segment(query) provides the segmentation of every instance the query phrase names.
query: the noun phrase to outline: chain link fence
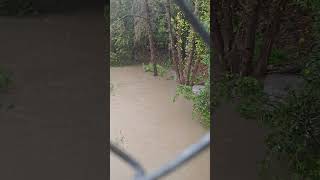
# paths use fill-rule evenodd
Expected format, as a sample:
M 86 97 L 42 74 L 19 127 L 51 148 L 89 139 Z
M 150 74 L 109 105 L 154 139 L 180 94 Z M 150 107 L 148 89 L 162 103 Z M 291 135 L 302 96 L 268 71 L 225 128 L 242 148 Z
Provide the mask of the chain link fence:
M 151 172 L 146 172 L 141 164 L 135 159 L 126 152 L 125 152 L 112 143 L 110 143 L 110 148 L 111 152 L 118 156 L 129 165 L 132 167 L 135 172 L 134 180 L 156 180 L 169 174 L 174 171 L 178 168 L 186 164 L 187 162 L 195 157 L 210 146 L 210 131 L 199 140 L 199 141 L 191 145 L 187 148 L 174 159 L 165 164 L 159 168 Z M 196 16 L 192 12 L 184 0 L 173 0 L 179 7 L 184 14 L 186 18 L 193 28 L 199 35 L 210 48 L 211 46 L 210 34 L 206 31 Z

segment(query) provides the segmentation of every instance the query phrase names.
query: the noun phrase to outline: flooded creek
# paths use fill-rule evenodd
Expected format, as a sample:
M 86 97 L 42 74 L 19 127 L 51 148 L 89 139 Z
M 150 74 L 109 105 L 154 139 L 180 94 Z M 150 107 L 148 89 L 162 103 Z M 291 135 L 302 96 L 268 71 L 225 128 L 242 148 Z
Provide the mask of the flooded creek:
M 176 82 L 165 78 L 153 77 L 151 73 L 144 73 L 142 66 L 127 66 L 129 67 L 111 68 L 111 78 L 112 90 L 110 99 L 110 135 L 111 141 L 115 142 L 122 148 L 136 158 L 144 167 L 148 171 L 156 169 L 168 161 L 174 158 L 187 147 L 198 140 L 198 139 L 208 131 L 201 126 L 199 122 L 192 118 L 192 103 L 180 97 L 173 103 L 172 99 L 175 94 Z M 210 153 L 208 149 L 181 168 L 171 174 L 163 179 L 172 180 L 210 180 Z M 134 173 L 130 167 L 113 154 L 110 154 L 110 180 L 127 180 L 132 179 Z

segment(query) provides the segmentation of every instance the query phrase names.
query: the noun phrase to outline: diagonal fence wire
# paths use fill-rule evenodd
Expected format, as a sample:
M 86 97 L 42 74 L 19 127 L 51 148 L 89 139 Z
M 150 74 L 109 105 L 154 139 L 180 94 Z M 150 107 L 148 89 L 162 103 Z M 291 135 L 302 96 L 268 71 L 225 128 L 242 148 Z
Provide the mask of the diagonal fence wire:
M 127 153 L 123 151 L 115 145 L 112 143 L 110 143 L 110 147 L 111 151 L 117 155 L 123 160 L 129 164 L 135 171 L 136 172 L 135 174 L 136 178 L 143 176 L 145 173 L 144 169 L 143 168 L 139 163 L 138 161 L 137 161 L 133 158 Z
M 210 146 L 210 133 L 207 133 L 205 136 L 200 139 L 197 143 L 190 146 L 186 149 L 173 160 L 170 161 L 162 166 L 158 169 L 141 177 L 136 178 L 136 180 L 155 180 L 165 176 L 174 171 L 179 167 L 180 167 L 190 160 L 194 157 L 198 155 L 208 147 Z
M 123 160 L 129 164 L 135 171 L 135 176 L 134 180 L 155 180 L 165 176 L 172 172 L 183 165 L 190 160 L 201 153 L 203 151 L 210 146 L 210 132 L 204 136 L 196 143 L 190 146 L 181 153 L 173 160 L 172 160 L 160 167 L 160 168 L 149 173 L 145 173 L 144 168 L 134 158 L 127 153 L 121 150 L 116 146 L 111 143 L 110 142 L 110 147 L 111 151 L 117 155 Z
M 149 173 L 146 173 L 142 165 L 135 159 L 127 153 L 123 151 L 116 146 L 112 143 L 110 143 L 110 150 L 131 166 L 135 171 L 135 175 L 134 180 L 156 180 L 167 175 L 183 165 L 193 158 L 198 155 L 203 151 L 210 146 L 210 132 L 206 133 L 199 141 L 191 145 L 187 148 L 180 154 L 174 159 L 165 164 L 159 168 Z M 184 14 L 186 18 L 193 28 L 210 48 L 211 48 L 211 41 L 209 33 L 205 29 L 196 16 L 192 12 L 188 7 L 184 0 L 175 0 L 175 2 L 179 7 Z
M 204 41 L 207 45 L 207 46 L 212 47 L 211 44 L 210 34 L 208 33 L 198 19 L 188 7 L 185 1 L 186 0 L 175 0 L 175 3 L 179 6 L 181 10 L 184 14 L 186 18 L 193 28 L 195 32 L 197 32 L 199 35 Z

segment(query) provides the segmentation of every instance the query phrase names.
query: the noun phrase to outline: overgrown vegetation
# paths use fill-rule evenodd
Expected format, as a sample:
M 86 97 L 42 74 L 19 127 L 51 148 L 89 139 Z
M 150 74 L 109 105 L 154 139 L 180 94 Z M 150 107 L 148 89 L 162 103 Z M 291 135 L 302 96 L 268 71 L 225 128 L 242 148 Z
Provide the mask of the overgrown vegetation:
M 304 75 L 305 79 L 305 83 L 303 88 L 290 90 L 286 96 L 273 100 L 266 95 L 263 91 L 263 84 L 254 78 L 250 77 L 236 77 L 229 75 L 214 86 L 214 96 L 211 97 L 213 106 L 218 106 L 221 101 L 234 100 L 237 104 L 237 109 L 244 118 L 258 120 L 269 132 L 266 137 L 267 155 L 263 163 L 263 173 L 268 172 L 274 163 L 282 162 L 286 162 L 292 174 L 289 176 L 294 179 L 298 179 L 315 180 L 320 178 L 320 117 L 319 113 L 320 105 L 320 90 L 319 75 L 320 71 L 319 60 L 309 62 L 304 71 L 309 72 Z M 318 73 L 309 73 L 310 71 Z
M 299 177 L 296 179 L 306 179 L 315 180 L 320 178 L 320 122 L 319 110 L 320 106 L 320 90 L 308 85 L 308 86 L 301 91 L 293 91 L 281 101 L 275 103 L 272 109 L 264 113 L 262 119 L 270 130 L 266 140 L 266 144 L 268 149 L 268 155 L 265 162 L 265 166 L 273 163 L 269 160 L 276 159 L 287 161 L 290 169 L 293 173 L 293 176 Z
M 265 166 L 271 164 L 270 160 L 277 159 L 287 162 L 292 174 L 291 178 L 296 179 L 316 180 L 320 178 L 320 117 L 319 113 L 320 107 L 320 35 L 319 37 L 320 31 L 319 21 L 320 3 L 317 1 L 308 1 L 301 5 L 309 5 L 307 6 L 302 6 L 313 12 L 315 17 L 313 33 L 313 37 L 315 38 L 313 49 L 309 55 L 308 60 L 303 71 L 302 71 L 305 83 L 304 87 L 296 90 L 291 90 L 287 96 L 272 104 L 265 113 L 262 113 L 261 119 L 267 126 L 270 130 L 266 140 L 266 144 L 268 148 L 268 155 L 265 162 Z
M 293 176 L 297 179 L 308 179 L 313 180 L 320 179 L 320 118 L 319 114 L 320 106 L 320 80 L 319 76 L 320 72 L 320 61 L 319 36 L 315 36 L 317 41 L 303 72 L 304 73 L 305 85 L 301 90 L 293 90 L 284 98 L 278 101 L 271 110 L 264 114 L 262 119 L 268 126 L 271 131 L 267 137 L 268 157 L 266 163 L 274 157 L 278 158 L 282 160 L 285 158 L 289 165 L 290 170 L 293 172 Z M 314 29 L 319 33 L 320 29 Z
M 194 31 L 178 7 L 170 0 L 163 0 L 159 1 L 153 0 L 125 0 L 115 1 L 110 1 L 111 11 L 110 25 L 111 29 L 111 49 L 110 62 L 111 66 L 120 66 L 134 64 L 143 64 L 143 67 L 146 72 L 151 72 L 156 76 L 163 76 L 171 71 L 175 72 L 176 81 L 178 82 L 177 90 L 177 94 L 185 97 L 193 102 L 194 106 L 194 116 L 207 126 L 210 126 L 209 68 L 210 62 L 209 49 L 198 35 Z M 188 2 L 192 8 L 209 32 L 209 0 L 193 0 Z M 192 91 L 192 85 L 205 85 L 205 88 L 196 96 Z
M 200 119 L 200 121 L 204 126 L 209 128 L 211 124 L 210 113 L 210 84 L 208 80 L 205 85 L 204 89 L 200 90 L 199 94 L 195 94 L 192 90 L 191 86 L 182 85 L 178 85 L 176 92 L 176 95 L 173 100 L 174 101 L 176 100 L 177 96 L 182 96 L 186 98 L 187 100 L 191 100 L 193 103 L 193 117 L 199 119 Z
M 311 0 L 249 1 L 232 1 L 228 0 L 218 1 L 214 0 L 213 19 L 214 30 L 213 35 L 215 58 L 213 74 L 215 82 L 211 86 L 213 96 L 211 96 L 212 105 L 216 106 L 227 100 L 232 100 L 237 103 L 237 109 L 244 118 L 257 120 L 269 130 L 266 139 L 267 155 L 263 165 L 265 171 L 272 169 L 273 160 L 280 160 L 288 166 L 291 173 L 289 179 L 313 180 L 320 179 L 320 148 L 319 144 L 320 130 L 319 107 L 320 97 L 319 89 L 320 79 L 320 51 L 319 47 L 320 37 L 319 15 L 320 9 L 320 1 Z M 305 82 L 304 86 L 297 89 L 291 89 L 286 96 L 274 98 L 268 97 L 263 90 L 263 84 L 260 77 L 273 72 L 291 73 L 303 75 Z M 282 179 L 285 177 L 276 177 Z

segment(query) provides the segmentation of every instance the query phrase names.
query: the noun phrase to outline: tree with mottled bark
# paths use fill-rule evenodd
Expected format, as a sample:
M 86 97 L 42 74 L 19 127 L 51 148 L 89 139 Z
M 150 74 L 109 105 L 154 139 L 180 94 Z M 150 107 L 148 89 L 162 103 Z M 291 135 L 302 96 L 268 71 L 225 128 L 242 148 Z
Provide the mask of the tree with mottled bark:
M 176 30 L 173 27 L 174 24 L 176 25 L 182 22 L 177 22 L 178 20 L 174 23 L 173 24 L 172 19 L 173 19 L 171 10 L 172 4 L 171 0 L 166 0 L 166 10 L 169 39 L 169 45 L 172 58 L 177 77 L 180 84 L 193 85 L 195 80 L 195 77 L 198 72 L 198 67 L 201 62 L 201 58 L 196 56 L 196 41 L 197 35 L 191 27 L 192 26 L 186 27 L 181 27 L 183 28 L 176 27 Z M 194 13 L 197 17 L 198 13 L 198 8 L 199 4 L 198 0 L 194 0 Z M 181 33 L 188 34 L 184 36 L 186 37 L 182 37 Z M 181 13 L 176 16 L 181 16 Z M 177 18 L 181 21 L 184 21 L 179 18 Z M 182 31 L 180 33 L 176 31 Z

